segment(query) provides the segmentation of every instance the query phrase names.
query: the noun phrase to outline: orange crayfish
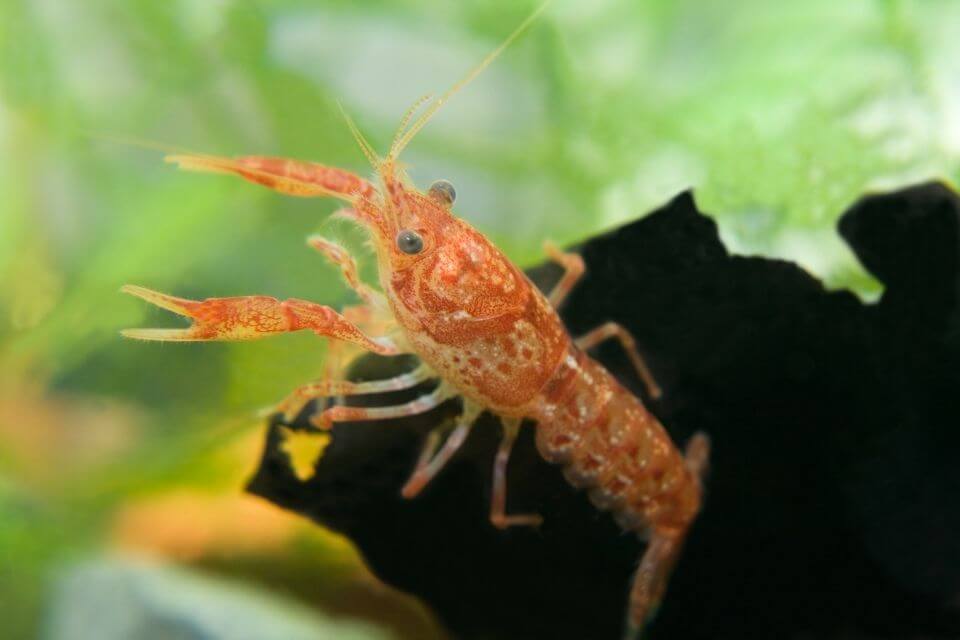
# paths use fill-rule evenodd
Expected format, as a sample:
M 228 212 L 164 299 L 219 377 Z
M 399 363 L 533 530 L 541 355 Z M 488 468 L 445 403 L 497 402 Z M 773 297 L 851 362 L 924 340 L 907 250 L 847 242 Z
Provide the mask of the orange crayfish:
M 464 79 L 426 107 L 411 124 L 417 105 L 406 114 L 387 156 L 381 158 L 347 120 L 377 176 L 376 183 L 342 169 L 302 161 L 256 156 L 229 158 L 184 154 L 167 157 L 184 169 L 233 174 L 288 195 L 337 198 L 348 205 L 338 214 L 362 225 L 371 235 L 378 263 L 380 291 L 360 281 L 355 261 L 343 248 L 321 237 L 310 238 L 310 244 L 337 265 L 363 302 L 364 313 L 342 314 L 329 307 L 304 300 L 249 296 L 192 301 L 129 285 L 122 290 L 194 321 L 187 329 L 131 329 L 123 333 L 132 338 L 167 341 L 242 340 L 305 329 L 382 355 L 415 354 L 422 363 L 412 371 L 390 379 L 366 382 L 324 380 L 300 387 L 279 406 L 291 418 L 313 397 L 374 393 L 409 388 L 431 378 L 441 380 L 434 390 L 404 405 L 370 408 L 333 405 L 316 414 L 311 422 L 322 430 L 339 421 L 377 420 L 423 413 L 454 397 L 462 398 L 462 413 L 445 441 L 439 429 L 430 434 L 402 495 L 415 497 L 458 451 L 479 415 L 487 410 L 500 418 L 504 432 L 493 464 L 493 492 L 490 519 L 496 527 L 540 524 L 539 515 L 506 513 L 506 470 L 512 447 L 523 420 L 535 423 L 537 449 L 546 460 L 563 466 L 567 479 L 575 486 L 585 488 L 595 505 L 611 511 L 623 529 L 646 536 L 649 541 L 633 581 L 628 610 L 628 636 L 636 635 L 661 599 L 685 537 L 700 508 L 709 446 L 705 435 L 694 435 L 681 455 L 658 420 L 585 350 L 611 337 L 621 342 L 654 397 L 660 394 L 629 333 L 612 322 L 573 340 L 555 311 L 585 271 L 581 257 L 546 244 L 547 255 L 564 267 L 564 276 L 546 296 L 499 250 L 478 231 L 451 212 L 456 192 L 447 181 L 438 181 L 424 193 L 415 188 L 398 165 L 398 155 L 451 95 L 477 75 L 535 18 L 536 12 Z M 373 337 L 361 328 L 374 318 L 389 330 Z

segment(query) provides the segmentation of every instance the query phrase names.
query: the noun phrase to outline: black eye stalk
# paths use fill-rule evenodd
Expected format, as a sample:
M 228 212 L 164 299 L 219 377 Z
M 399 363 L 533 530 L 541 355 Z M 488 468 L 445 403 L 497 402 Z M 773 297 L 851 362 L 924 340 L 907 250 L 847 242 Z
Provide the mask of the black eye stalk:
M 414 255 L 420 253 L 423 249 L 424 244 L 421 236 L 412 230 L 403 230 L 398 233 L 396 240 L 397 247 L 404 253 Z
M 452 183 L 446 180 L 436 180 L 430 187 L 428 193 L 431 197 L 447 206 L 451 206 L 456 201 L 456 191 Z

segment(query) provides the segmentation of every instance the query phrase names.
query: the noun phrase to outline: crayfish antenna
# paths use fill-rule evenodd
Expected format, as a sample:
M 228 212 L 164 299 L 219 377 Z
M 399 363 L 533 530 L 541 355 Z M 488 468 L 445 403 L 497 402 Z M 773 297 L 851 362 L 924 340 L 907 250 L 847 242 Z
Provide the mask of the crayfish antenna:
M 515 40 L 524 32 L 549 5 L 551 0 L 546 0 L 529 15 L 507 38 L 459 81 L 428 105 L 423 114 L 404 132 L 403 126 L 408 118 L 403 122 L 392 145 L 387 157 L 387 161 L 395 161 L 404 148 L 409 144 L 416 135 L 451 97 L 468 85 L 483 71 Z M 413 112 L 420 106 L 419 101 L 409 113 Z

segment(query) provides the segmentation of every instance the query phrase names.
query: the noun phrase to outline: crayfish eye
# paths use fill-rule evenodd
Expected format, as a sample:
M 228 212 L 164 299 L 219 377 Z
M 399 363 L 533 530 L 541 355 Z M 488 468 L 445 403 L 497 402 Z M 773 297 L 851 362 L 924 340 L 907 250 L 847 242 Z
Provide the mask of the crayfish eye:
M 456 197 L 456 191 L 452 183 L 446 180 L 436 180 L 430 187 L 428 192 L 431 197 L 443 203 L 448 206 L 452 205 L 455 201 Z
M 396 240 L 397 247 L 404 253 L 413 255 L 421 252 L 424 245 L 422 237 L 412 230 L 403 230 L 398 233 Z

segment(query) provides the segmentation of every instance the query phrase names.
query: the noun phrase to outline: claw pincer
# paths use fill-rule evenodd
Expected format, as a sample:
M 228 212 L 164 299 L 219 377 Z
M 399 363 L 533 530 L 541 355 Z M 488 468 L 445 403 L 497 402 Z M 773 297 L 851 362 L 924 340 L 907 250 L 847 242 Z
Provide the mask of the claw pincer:
M 292 330 L 298 320 L 278 299 L 266 296 L 255 296 L 224 298 L 213 298 L 202 301 L 195 301 L 168 295 L 137 286 L 126 285 L 121 290 L 170 311 L 193 320 L 192 326 L 184 329 L 127 329 L 122 332 L 124 336 L 146 340 L 174 341 L 244 340 Z
M 125 329 L 121 334 L 131 338 L 159 341 L 201 341 L 220 340 L 231 341 L 250 340 L 271 335 L 308 329 L 320 335 L 355 343 L 373 352 L 383 355 L 393 355 L 398 352 L 389 340 L 369 338 L 340 314 L 330 307 L 299 299 L 280 300 L 269 296 L 246 296 L 209 299 L 198 301 L 180 298 L 132 285 L 125 285 L 121 291 L 141 298 L 155 305 L 193 320 L 193 324 L 185 329 Z

